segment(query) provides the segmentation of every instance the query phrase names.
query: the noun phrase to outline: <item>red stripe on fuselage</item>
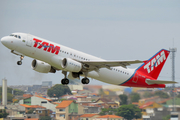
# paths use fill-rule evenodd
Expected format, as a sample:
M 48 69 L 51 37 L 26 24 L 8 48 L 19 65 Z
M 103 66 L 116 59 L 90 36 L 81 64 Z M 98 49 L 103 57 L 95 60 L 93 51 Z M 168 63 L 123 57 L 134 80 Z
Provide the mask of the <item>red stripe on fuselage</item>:
M 150 85 L 146 83 L 146 79 L 153 79 L 149 77 L 138 71 L 136 71 L 132 78 L 126 82 L 122 84 L 121 85 L 121 86 L 136 87 L 152 88 L 165 88 L 165 84 L 154 84 Z

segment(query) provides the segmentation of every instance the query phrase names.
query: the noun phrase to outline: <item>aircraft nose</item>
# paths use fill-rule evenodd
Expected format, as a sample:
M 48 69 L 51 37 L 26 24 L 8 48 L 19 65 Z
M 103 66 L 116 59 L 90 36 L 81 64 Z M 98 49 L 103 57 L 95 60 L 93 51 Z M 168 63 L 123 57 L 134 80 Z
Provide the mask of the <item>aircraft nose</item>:
M 5 37 L 1 38 L 1 43 L 4 45 L 6 45 L 7 41 L 7 39 L 8 38 Z

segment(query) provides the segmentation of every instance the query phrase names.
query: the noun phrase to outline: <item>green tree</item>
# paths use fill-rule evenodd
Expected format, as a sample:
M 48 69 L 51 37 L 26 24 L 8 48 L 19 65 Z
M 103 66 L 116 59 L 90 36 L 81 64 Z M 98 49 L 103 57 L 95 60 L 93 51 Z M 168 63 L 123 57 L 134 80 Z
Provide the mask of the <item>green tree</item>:
M 102 108 L 100 113 L 98 114 L 103 115 L 111 115 L 116 113 L 116 109 L 110 108 Z
M 142 115 L 141 110 L 142 109 L 140 109 L 134 105 L 130 104 L 128 105 L 123 105 L 117 109 L 116 115 L 121 116 L 128 120 L 131 120 L 135 118 L 136 119 L 141 118 Z
M 32 114 L 34 111 L 34 109 L 31 109 L 27 111 L 27 114 Z
M 14 95 L 23 95 L 24 93 L 24 91 L 17 89 L 12 90 L 14 91 Z
M 58 97 L 59 99 L 59 97 L 64 95 L 67 94 L 72 94 L 68 86 L 67 86 L 60 84 L 56 84 L 56 85 L 52 87 L 49 89 L 48 89 L 47 93 L 49 97 Z
M 168 115 L 164 117 L 163 116 L 163 120 L 170 120 L 171 116 L 172 115 Z
M 169 95 L 166 93 L 162 91 L 156 91 L 155 94 L 156 96 L 160 96 L 162 98 L 169 98 Z
M 12 102 L 13 96 L 11 93 L 7 93 L 7 98 L 8 102 Z
M 49 116 L 41 116 L 39 120 L 51 120 L 51 117 Z
M 4 109 L 5 110 L 0 110 L 0 118 L 5 118 L 10 114 L 6 113 L 6 110 Z
M 127 103 L 127 99 L 128 99 L 127 95 L 123 94 L 121 95 L 119 95 L 119 97 L 121 101 L 121 105 L 126 105 Z
M 132 93 L 130 94 L 131 102 L 138 102 L 140 98 L 140 95 L 137 93 Z
M 146 91 L 147 92 L 144 92 L 143 96 L 144 98 L 148 98 L 153 96 L 155 95 L 150 92 Z

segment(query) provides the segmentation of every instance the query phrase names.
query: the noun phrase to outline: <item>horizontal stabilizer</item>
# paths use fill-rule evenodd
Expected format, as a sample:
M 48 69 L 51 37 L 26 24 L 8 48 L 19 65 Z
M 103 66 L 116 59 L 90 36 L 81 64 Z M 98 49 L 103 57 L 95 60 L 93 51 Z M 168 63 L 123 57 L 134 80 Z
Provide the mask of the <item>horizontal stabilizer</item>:
M 146 83 L 150 85 L 153 84 L 174 84 L 178 82 L 172 81 L 168 81 L 158 80 L 154 80 L 146 79 Z

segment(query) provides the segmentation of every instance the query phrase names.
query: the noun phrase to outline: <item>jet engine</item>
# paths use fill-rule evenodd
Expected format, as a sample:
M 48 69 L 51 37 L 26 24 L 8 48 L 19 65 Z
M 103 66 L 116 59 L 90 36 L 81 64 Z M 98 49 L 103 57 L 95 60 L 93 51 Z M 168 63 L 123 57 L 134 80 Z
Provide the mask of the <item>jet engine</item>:
M 56 71 L 52 66 L 47 63 L 43 62 L 44 61 L 36 60 L 34 59 L 32 62 L 31 66 L 33 70 L 34 70 L 41 73 L 46 73 L 50 72 L 51 73 L 55 73 Z
M 65 71 L 76 72 L 80 72 L 82 68 L 82 64 L 81 63 L 76 61 L 69 58 L 64 58 L 62 61 L 61 65 L 63 69 L 67 70 Z

